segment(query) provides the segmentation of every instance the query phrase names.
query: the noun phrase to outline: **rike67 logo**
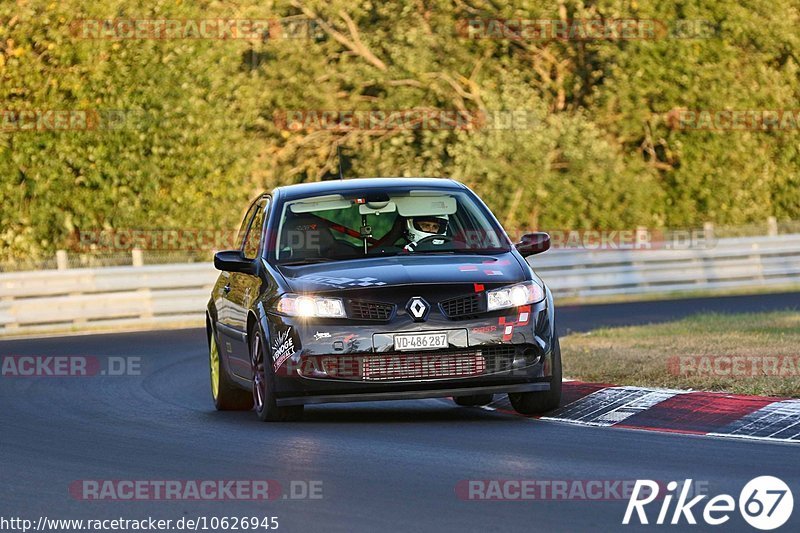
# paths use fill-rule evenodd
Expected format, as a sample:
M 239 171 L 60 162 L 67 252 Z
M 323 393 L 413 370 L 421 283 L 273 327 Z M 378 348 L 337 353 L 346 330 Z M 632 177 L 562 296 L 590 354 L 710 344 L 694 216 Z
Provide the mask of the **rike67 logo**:
M 711 498 L 703 505 L 699 505 L 708 495 L 697 495 L 690 499 L 692 480 L 686 479 L 679 491 L 678 481 L 668 482 L 665 494 L 658 494 L 663 485 L 651 480 L 636 480 L 622 523 L 626 525 L 638 522 L 644 526 L 650 523 L 644 507 L 657 500 L 661 500 L 661 505 L 655 524 L 697 524 L 695 513 L 699 513 L 706 524 L 714 526 L 725 524 L 737 508 L 737 503 L 732 495 L 722 494 Z M 793 508 L 793 495 L 788 485 L 778 478 L 771 476 L 760 476 L 749 481 L 742 490 L 738 499 L 738 511 L 747 523 L 760 530 L 773 530 L 785 524 L 791 516 Z M 671 504 L 677 495 L 677 500 L 673 509 Z

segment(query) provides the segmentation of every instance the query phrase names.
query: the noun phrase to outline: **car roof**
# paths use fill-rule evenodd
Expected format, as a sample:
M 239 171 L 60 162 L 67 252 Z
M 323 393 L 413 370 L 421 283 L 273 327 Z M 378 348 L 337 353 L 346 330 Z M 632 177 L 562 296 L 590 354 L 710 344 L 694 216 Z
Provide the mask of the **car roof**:
M 384 177 L 380 178 L 363 178 L 325 181 L 305 183 L 278 187 L 273 191 L 287 201 L 311 196 L 369 190 L 403 189 L 410 188 L 436 188 L 445 190 L 458 190 L 466 188 L 460 183 L 450 178 L 417 178 L 395 177 Z

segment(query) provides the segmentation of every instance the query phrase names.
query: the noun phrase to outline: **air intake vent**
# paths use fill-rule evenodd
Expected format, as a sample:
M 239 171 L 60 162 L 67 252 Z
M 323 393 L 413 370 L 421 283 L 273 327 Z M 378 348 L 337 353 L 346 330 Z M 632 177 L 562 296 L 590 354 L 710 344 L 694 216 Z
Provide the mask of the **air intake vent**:
M 477 294 L 467 296 L 459 297 L 443 301 L 440 305 L 443 313 L 450 319 L 462 319 L 474 317 L 482 311 L 481 306 L 481 297 Z
M 350 317 L 355 319 L 364 320 L 380 320 L 385 321 L 390 319 L 394 310 L 394 305 L 386 303 L 362 301 L 358 300 L 350 300 Z
M 485 360 L 486 374 L 510 371 L 513 367 L 513 363 L 516 353 L 515 345 L 501 344 L 499 345 L 482 346 L 481 351 Z

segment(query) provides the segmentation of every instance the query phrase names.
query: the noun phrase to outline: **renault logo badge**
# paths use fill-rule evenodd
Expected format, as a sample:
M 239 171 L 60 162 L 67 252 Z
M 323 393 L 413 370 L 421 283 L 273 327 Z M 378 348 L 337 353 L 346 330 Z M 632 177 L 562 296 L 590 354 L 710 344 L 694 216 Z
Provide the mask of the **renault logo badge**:
M 431 306 L 421 297 L 412 297 L 406 306 L 406 310 L 415 322 L 421 322 L 426 320 Z

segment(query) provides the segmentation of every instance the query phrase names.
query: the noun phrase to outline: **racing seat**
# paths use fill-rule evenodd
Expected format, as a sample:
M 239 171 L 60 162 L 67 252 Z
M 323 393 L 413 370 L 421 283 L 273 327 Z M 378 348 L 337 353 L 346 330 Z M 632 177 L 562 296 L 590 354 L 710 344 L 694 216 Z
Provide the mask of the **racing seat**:
M 282 259 L 290 257 L 294 259 L 302 259 L 320 257 L 337 257 L 353 254 L 353 248 L 335 239 L 329 223 L 323 219 L 313 216 L 298 216 L 288 218 L 284 224 L 280 241 L 282 243 L 280 255 Z M 285 246 L 292 250 L 288 252 L 284 251 Z

